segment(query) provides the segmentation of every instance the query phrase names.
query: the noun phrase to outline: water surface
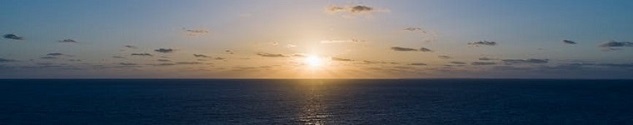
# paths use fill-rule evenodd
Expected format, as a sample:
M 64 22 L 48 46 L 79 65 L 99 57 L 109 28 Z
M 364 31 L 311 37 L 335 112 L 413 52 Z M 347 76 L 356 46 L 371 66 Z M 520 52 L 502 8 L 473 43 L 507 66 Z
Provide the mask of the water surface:
M 429 79 L 427 80 L 0 80 L 0 124 L 7 124 L 134 124 L 480 124 L 484 125 L 493 124 L 633 124 L 633 80 L 517 80 Z

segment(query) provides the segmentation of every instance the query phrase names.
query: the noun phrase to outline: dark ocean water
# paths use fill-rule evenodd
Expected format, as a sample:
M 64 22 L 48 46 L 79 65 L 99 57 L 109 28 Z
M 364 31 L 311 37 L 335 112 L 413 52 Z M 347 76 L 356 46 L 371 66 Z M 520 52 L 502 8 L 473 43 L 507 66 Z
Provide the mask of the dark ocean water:
M 439 79 L 437 80 L 0 80 L 0 124 L 16 125 L 21 124 L 58 124 L 65 125 L 78 124 L 82 125 L 89 124 L 213 124 L 469 124 L 479 124 L 483 125 L 496 124 L 633 124 L 633 80 L 491 80 Z

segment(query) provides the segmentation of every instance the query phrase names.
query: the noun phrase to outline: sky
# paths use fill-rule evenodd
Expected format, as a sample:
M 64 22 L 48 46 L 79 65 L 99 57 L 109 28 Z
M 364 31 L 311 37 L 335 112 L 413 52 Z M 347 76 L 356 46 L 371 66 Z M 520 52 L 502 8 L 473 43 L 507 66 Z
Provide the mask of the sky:
M 633 0 L 531 0 L 520 1 L 498 0 L 330 0 L 184 0 L 180 1 L 170 0 L 1 0 L 0 5 L 0 78 L 335 78 L 353 79 L 358 78 L 549 78 L 574 79 L 632 79 L 633 74 Z

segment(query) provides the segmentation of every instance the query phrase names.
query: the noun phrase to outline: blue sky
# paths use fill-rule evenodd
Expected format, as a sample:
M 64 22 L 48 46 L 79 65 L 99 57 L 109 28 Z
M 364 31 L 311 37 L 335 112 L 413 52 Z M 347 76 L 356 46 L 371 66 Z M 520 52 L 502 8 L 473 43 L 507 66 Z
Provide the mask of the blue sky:
M 633 37 L 631 30 L 633 26 L 633 2 L 625 0 L 594 1 L 590 0 L 532 0 L 528 1 L 484 0 L 468 1 L 458 0 L 332 1 L 285 0 L 266 1 L 256 0 L 214 1 L 200 0 L 170 1 L 156 0 L 112 1 L 48 0 L 2 0 L 0 4 L 0 33 L 3 37 L 0 41 L 0 78 L 633 78 Z M 307 57 L 315 57 L 321 65 L 308 65 Z

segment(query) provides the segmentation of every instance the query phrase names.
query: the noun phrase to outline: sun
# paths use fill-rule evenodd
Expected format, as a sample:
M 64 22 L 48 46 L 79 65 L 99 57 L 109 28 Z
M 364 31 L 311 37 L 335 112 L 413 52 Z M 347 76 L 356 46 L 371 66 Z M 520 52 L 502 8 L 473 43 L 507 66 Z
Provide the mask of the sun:
M 304 60 L 304 64 L 305 64 L 311 68 L 318 68 L 322 66 L 323 65 L 323 61 L 321 57 L 314 55 L 310 55 L 312 56 L 307 56 Z

